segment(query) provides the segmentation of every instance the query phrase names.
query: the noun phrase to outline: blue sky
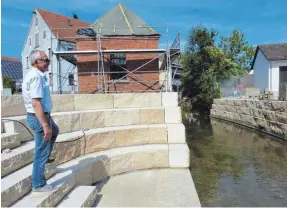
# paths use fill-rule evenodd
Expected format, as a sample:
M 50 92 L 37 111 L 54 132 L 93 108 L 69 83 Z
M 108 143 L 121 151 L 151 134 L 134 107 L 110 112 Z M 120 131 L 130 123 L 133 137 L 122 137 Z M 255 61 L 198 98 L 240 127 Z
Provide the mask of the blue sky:
M 1 43 L 2 55 L 21 58 L 21 53 L 28 30 L 34 8 L 41 8 L 65 15 L 70 17 L 74 11 L 82 21 L 86 21 L 91 23 L 104 14 L 119 3 L 121 3 L 127 6 L 151 26 L 169 26 L 169 42 L 174 39 L 178 31 L 181 31 L 182 48 L 184 47 L 190 28 L 195 25 L 201 24 L 210 28 L 214 28 L 222 35 L 229 35 L 234 28 L 238 29 L 245 33 L 248 42 L 253 45 L 268 43 L 272 43 L 287 42 L 287 14 L 286 10 L 287 6 L 287 0 L 172 0 L 76 0 L 2 0 L 2 19 L 1 23 L 2 29 L 2 39 Z M 166 29 L 155 29 L 164 35 Z M 161 48 L 164 44 L 164 36 L 160 43 Z

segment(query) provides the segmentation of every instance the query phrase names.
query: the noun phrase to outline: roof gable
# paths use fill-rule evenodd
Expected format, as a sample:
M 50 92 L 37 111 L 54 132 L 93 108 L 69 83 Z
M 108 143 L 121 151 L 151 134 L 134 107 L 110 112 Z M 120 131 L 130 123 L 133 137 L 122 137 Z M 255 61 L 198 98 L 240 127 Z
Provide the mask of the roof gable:
M 251 67 L 251 69 L 253 69 L 259 50 L 261 51 L 264 56 L 268 61 L 283 60 L 287 60 L 287 43 L 283 43 L 279 44 L 262 44 L 257 46 L 254 57 Z
M 55 37 L 58 37 L 59 40 L 62 40 L 70 42 L 75 42 L 75 38 L 79 27 L 86 28 L 84 27 L 89 27 L 90 24 L 86 22 L 76 19 L 68 17 L 38 8 L 36 9 L 43 19 L 52 32 Z M 58 28 L 58 29 L 56 29 L 54 28 Z M 59 29 L 59 28 L 63 28 L 61 29 Z
M 103 16 L 97 20 L 96 20 L 92 26 L 96 32 L 98 27 L 102 27 L 101 34 L 102 35 L 110 36 L 133 35 L 142 35 L 146 36 L 153 35 L 160 35 L 149 26 L 146 22 L 139 17 L 127 7 L 121 4 L 119 4 L 113 8 Z
M 267 60 L 287 60 L 287 43 L 282 43 L 280 44 L 272 44 L 258 45 L 258 47 L 264 55 L 265 56 Z

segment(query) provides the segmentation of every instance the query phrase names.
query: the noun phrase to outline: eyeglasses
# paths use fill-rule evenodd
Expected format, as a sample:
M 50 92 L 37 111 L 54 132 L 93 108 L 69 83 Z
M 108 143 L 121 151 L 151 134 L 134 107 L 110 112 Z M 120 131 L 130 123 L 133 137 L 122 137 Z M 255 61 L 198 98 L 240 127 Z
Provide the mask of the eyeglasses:
M 50 59 L 46 58 L 47 59 L 36 59 L 47 63 L 50 63 Z

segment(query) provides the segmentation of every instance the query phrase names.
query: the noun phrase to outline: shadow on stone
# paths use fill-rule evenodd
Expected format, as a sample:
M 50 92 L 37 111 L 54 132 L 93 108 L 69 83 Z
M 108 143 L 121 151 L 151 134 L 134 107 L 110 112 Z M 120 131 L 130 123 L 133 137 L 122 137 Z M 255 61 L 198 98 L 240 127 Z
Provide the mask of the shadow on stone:
M 97 157 L 92 157 L 85 159 L 81 160 L 76 164 L 72 166 L 70 166 L 66 168 L 58 168 L 57 171 L 58 174 L 67 172 L 66 176 L 52 183 L 51 185 L 56 186 L 57 186 L 66 181 L 71 177 L 74 175 L 76 176 L 76 186 L 87 185 L 97 186 L 97 192 L 99 193 L 104 185 L 108 182 L 109 178 L 109 174 L 107 169 L 106 171 L 106 167 L 110 167 L 107 164 L 109 159 L 106 155 L 102 155 Z M 102 183 L 98 186 L 97 184 L 103 180 L 105 180 L 105 183 Z M 97 198 L 98 200 L 98 195 Z

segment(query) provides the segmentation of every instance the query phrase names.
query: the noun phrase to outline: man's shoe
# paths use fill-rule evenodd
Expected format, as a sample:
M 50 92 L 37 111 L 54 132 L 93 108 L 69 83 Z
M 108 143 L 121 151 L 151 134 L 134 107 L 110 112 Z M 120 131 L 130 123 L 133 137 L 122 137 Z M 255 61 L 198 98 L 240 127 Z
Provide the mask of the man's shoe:
M 38 193 L 48 192 L 52 192 L 58 189 L 56 188 L 58 187 L 54 187 L 50 185 L 46 184 L 45 186 L 35 189 L 33 187 L 33 192 Z
M 54 162 L 56 160 L 54 158 L 50 158 L 47 160 L 47 164 L 50 164 Z

